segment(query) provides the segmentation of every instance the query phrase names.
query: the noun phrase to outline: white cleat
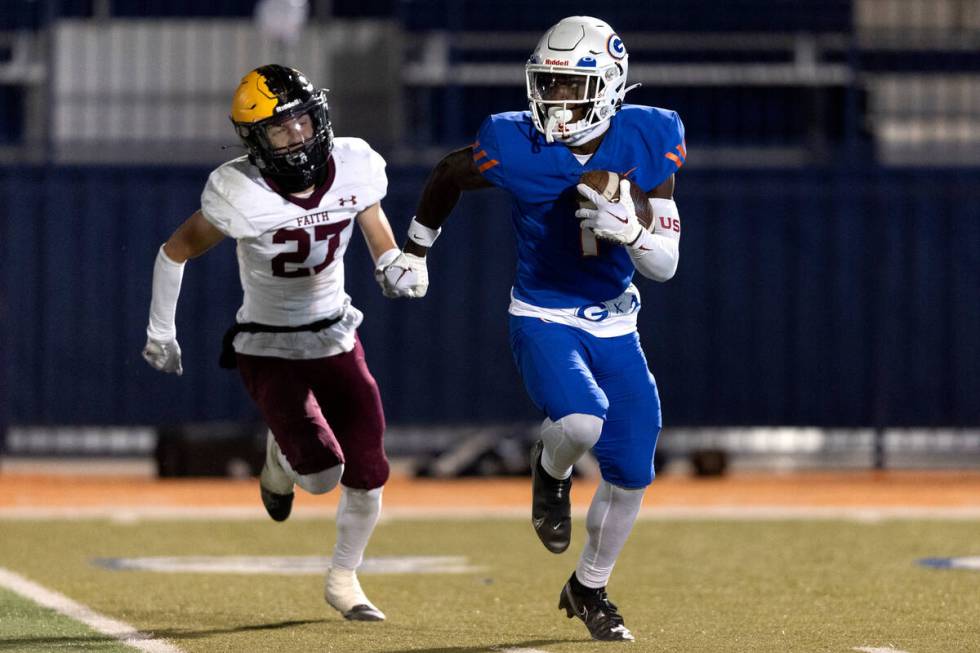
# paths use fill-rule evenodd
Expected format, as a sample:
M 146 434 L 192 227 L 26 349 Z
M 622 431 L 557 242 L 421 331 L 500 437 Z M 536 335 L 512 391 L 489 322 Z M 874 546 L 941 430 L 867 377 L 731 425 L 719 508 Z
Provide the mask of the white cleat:
M 355 571 L 341 568 L 332 568 L 327 571 L 324 595 L 326 602 L 332 607 L 342 614 L 345 619 L 359 621 L 385 621 L 385 615 L 369 601 L 362 590 Z

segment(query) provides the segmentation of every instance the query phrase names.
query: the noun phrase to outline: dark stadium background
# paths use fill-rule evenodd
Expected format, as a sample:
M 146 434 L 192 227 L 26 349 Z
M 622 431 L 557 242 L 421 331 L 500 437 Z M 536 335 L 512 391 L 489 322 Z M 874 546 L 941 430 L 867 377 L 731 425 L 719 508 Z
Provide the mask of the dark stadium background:
M 388 158 L 390 189 L 383 205 L 398 235 L 404 232 L 428 169 L 443 151 L 467 144 L 487 113 L 525 108 L 521 69 L 536 36 L 565 14 L 588 13 L 606 19 L 624 36 L 633 69 L 649 80 L 627 99 L 678 110 L 687 127 L 688 162 L 678 175 L 676 196 L 685 228 L 676 279 L 662 286 L 642 280 L 641 336 L 660 387 L 666 427 L 780 426 L 887 429 L 897 427 L 980 428 L 980 94 L 950 99 L 932 83 L 978 83 L 980 22 L 974 3 L 952 1 L 945 20 L 915 0 L 565 2 L 561 3 L 339 0 L 311 3 L 310 26 L 376 26 L 399 39 L 383 48 L 396 114 L 350 109 L 358 94 L 337 79 L 315 80 L 330 88 L 336 135 L 363 136 Z M 161 154 L 144 154 L 145 143 L 123 139 L 62 147 L 52 126 L 52 35 L 60 24 L 251 20 L 254 2 L 5 0 L 0 15 L 0 424 L 12 428 L 118 426 L 251 421 L 257 417 L 236 376 L 217 368 L 220 336 L 232 320 L 241 296 L 233 245 L 227 242 L 187 267 L 177 316 L 186 372 L 179 378 L 157 374 L 141 360 L 153 257 L 160 243 L 197 205 L 206 176 L 235 140 L 230 124 L 215 132 L 200 156 L 169 157 L 168 151 L 201 146 L 182 133 L 177 120 L 159 119 Z M 497 190 L 465 196 L 430 258 L 431 287 L 424 301 L 394 302 L 381 298 L 362 239 L 355 235 L 347 259 L 347 290 L 366 315 L 361 334 L 393 427 L 534 423 L 538 415 L 524 394 L 507 346 L 506 310 L 515 257 L 507 197 Z M 513 74 L 515 84 L 453 78 L 419 82 L 427 60 L 416 44 L 433 42 L 438 35 L 448 66 Z M 245 68 L 213 85 L 215 97 L 228 97 Z M 108 119 L 96 97 L 79 104 L 96 122 Z M 162 47 L 152 36 L 139 48 Z

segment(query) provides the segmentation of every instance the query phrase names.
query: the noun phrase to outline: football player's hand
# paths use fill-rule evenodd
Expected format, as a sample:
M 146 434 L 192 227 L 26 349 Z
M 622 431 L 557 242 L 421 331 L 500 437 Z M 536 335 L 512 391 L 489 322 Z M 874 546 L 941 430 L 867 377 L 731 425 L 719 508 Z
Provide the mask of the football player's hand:
M 597 237 L 623 245 L 634 243 L 644 229 L 636 216 L 635 206 L 630 195 L 630 181 L 622 179 L 619 186 L 619 200 L 615 202 L 607 199 L 599 192 L 584 184 L 579 184 L 577 188 L 578 192 L 593 203 L 597 208 L 579 208 L 574 215 L 581 219 L 580 225 L 582 229 L 591 229 Z
M 181 361 L 181 350 L 176 339 L 164 342 L 148 338 L 147 342 L 142 352 L 142 356 L 153 368 L 166 373 L 173 373 L 179 376 L 183 373 Z
M 390 250 L 379 257 L 375 271 L 375 277 L 382 289 L 384 296 L 391 298 L 405 297 L 412 298 L 420 298 L 425 296 L 428 286 L 428 276 L 425 258 L 397 250 Z

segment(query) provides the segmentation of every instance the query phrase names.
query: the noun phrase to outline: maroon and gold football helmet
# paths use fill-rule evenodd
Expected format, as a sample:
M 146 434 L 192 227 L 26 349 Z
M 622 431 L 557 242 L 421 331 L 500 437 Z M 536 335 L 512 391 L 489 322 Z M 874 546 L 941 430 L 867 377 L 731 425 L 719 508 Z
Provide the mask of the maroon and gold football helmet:
M 273 63 L 254 69 L 243 77 L 234 95 L 230 117 L 242 142 L 248 150 L 251 161 L 284 192 L 296 192 L 322 183 L 326 174 L 333 138 L 325 89 L 317 89 L 301 71 Z

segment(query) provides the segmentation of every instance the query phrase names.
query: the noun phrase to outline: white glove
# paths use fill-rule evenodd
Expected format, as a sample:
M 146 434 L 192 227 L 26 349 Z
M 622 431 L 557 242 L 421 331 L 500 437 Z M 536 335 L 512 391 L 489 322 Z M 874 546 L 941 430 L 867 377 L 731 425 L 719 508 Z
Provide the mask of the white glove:
M 148 338 L 147 342 L 142 352 L 143 357 L 153 368 L 166 373 L 174 373 L 179 376 L 182 375 L 181 350 L 176 339 L 164 342 Z
M 635 213 L 635 207 L 630 195 L 630 181 L 623 179 L 619 183 L 620 199 L 616 202 L 610 201 L 599 192 L 584 184 L 578 184 L 577 191 L 594 204 L 596 208 L 580 208 L 574 214 L 581 219 L 580 229 L 591 229 L 597 237 L 623 245 L 631 245 L 644 230 Z
M 384 296 L 391 298 L 405 297 L 412 298 L 420 298 L 425 296 L 428 286 L 428 276 L 425 258 L 403 252 L 396 249 L 391 249 L 379 256 L 375 270 L 375 277 L 382 289 Z

